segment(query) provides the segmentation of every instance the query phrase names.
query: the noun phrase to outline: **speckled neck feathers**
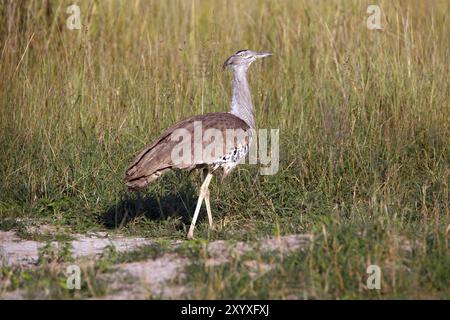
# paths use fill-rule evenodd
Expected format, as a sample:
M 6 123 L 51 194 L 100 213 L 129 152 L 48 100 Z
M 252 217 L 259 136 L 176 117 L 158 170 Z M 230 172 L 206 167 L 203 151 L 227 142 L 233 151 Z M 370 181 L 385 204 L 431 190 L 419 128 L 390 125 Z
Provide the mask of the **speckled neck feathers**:
M 231 107 L 231 113 L 245 121 L 251 128 L 255 129 L 255 124 L 252 99 L 247 79 L 247 68 L 245 67 L 234 68 L 234 78 L 232 82 L 233 90 L 232 100 Z

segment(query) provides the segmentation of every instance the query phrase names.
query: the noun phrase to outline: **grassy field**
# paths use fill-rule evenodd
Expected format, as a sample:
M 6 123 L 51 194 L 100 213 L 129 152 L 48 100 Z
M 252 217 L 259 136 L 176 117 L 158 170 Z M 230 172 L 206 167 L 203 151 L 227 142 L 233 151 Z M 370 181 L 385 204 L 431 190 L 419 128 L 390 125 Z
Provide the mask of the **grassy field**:
M 195 205 L 200 173 L 170 172 L 143 192 L 143 204 L 125 189 L 123 175 L 134 154 L 173 122 L 195 114 L 229 110 L 231 95 L 231 72 L 222 72 L 222 62 L 238 49 L 271 50 L 275 56 L 252 65 L 249 76 L 259 128 L 280 128 L 280 170 L 274 176 L 261 176 L 257 166 L 243 165 L 222 183 L 214 178 L 211 187 L 212 207 L 217 229 L 209 231 L 205 211 L 201 215 L 195 236 L 205 240 L 187 241 L 183 254 L 194 256 L 197 263 L 190 267 L 185 283 L 199 288 L 192 298 L 321 298 L 332 299 L 369 298 L 450 298 L 449 205 L 449 109 L 450 5 L 448 1 L 380 1 L 382 30 L 369 30 L 366 25 L 368 1 L 80 1 L 82 30 L 66 29 L 67 8 L 73 1 L 27 1 L 5 1 L 0 4 L 0 229 L 16 231 L 22 238 L 46 241 L 64 239 L 74 233 L 100 231 L 146 237 L 160 241 L 184 239 Z M 315 239 L 309 248 L 286 256 L 253 254 L 260 260 L 276 267 L 255 280 L 244 269 L 245 256 L 218 267 L 206 267 L 197 242 L 221 239 L 251 242 L 266 236 L 311 233 Z M 42 268 L 32 271 L 3 267 L 2 274 L 15 275 L 14 288 L 42 289 L 50 285 L 59 287 L 60 278 Z M 382 290 L 366 290 L 367 265 L 378 264 L 382 271 Z M 43 239 L 26 227 L 51 225 L 60 230 Z M 93 275 L 124 257 L 113 254 L 100 259 Z M 83 297 L 100 297 L 105 290 L 93 290 L 91 285 Z M 141 258 L 166 253 L 163 245 L 158 253 L 135 255 Z M 52 297 L 72 297 L 60 288 Z

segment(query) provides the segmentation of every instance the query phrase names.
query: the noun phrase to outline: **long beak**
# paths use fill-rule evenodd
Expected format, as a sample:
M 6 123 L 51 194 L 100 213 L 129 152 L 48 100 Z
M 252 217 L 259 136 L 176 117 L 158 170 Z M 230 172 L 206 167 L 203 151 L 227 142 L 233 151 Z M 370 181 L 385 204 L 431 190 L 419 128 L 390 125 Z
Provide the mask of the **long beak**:
M 256 52 L 255 57 L 258 58 L 262 58 L 267 57 L 272 55 L 272 53 L 270 52 Z
M 227 69 L 225 68 L 230 64 L 232 59 L 233 59 L 234 56 L 229 57 L 226 61 L 225 61 L 223 65 L 223 69 Z

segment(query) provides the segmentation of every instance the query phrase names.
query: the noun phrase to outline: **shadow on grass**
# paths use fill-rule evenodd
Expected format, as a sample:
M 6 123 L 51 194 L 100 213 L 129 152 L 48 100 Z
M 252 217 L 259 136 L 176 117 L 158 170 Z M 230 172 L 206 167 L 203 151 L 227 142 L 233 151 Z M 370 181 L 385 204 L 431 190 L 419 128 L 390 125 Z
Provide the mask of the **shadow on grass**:
M 172 190 L 161 196 L 156 196 L 153 194 L 142 196 L 143 192 L 128 192 L 124 193 L 124 197 L 117 203 L 109 208 L 99 217 L 100 223 L 109 229 L 116 229 L 125 226 L 136 218 L 142 216 L 152 220 L 164 220 L 170 217 L 181 217 L 184 224 L 190 223 L 196 203 L 198 195 L 196 186 L 190 182 L 176 187 L 176 190 Z

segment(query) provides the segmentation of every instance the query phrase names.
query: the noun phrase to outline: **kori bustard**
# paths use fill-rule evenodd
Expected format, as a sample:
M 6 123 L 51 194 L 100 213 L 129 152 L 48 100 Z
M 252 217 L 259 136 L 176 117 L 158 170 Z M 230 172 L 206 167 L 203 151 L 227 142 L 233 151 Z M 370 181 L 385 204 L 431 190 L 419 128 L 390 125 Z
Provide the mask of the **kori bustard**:
M 196 207 L 187 237 L 192 240 L 195 225 L 204 199 L 210 228 L 213 223 L 210 202 L 209 184 L 214 174 L 222 169 L 224 179 L 236 166 L 247 155 L 251 141 L 251 133 L 255 128 L 254 111 L 251 94 L 247 79 L 247 72 L 249 67 L 254 61 L 272 55 L 268 52 L 258 52 L 250 50 L 240 50 L 225 61 L 223 68 L 230 68 L 234 74 L 232 85 L 232 99 L 230 112 L 212 113 L 190 117 L 175 124 L 166 130 L 152 143 L 139 152 L 126 172 L 125 180 L 129 190 L 138 190 L 143 188 L 163 174 L 173 169 L 180 169 L 184 170 L 201 169 L 206 170 L 207 174 L 201 186 Z

